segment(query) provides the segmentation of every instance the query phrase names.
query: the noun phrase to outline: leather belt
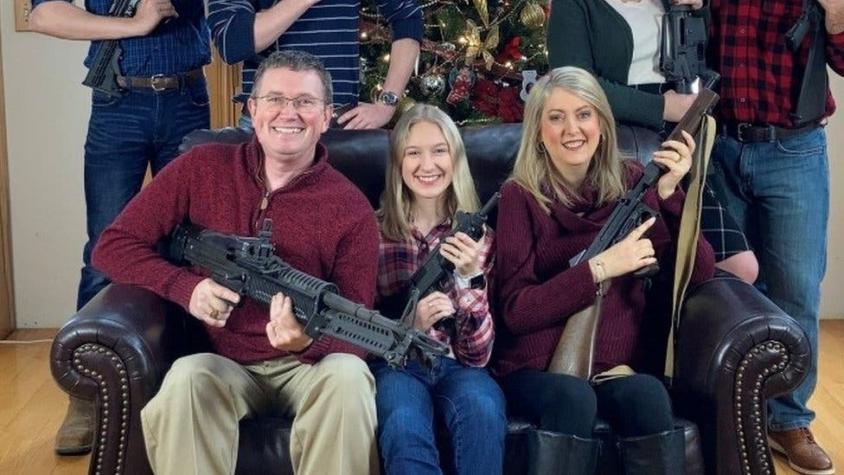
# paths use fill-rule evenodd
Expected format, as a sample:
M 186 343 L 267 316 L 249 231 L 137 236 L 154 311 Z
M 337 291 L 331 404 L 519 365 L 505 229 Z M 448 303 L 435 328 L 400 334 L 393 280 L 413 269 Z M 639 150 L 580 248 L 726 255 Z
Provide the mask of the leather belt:
M 666 82 L 664 83 L 651 83 L 632 85 L 629 87 L 648 93 L 653 94 L 657 94 L 661 95 L 667 91 L 672 89 L 671 84 Z
M 156 92 L 177 89 L 184 85 L 189 84 L 205 77 L 202 68 L 198 68 L 188 72 L 179 74 L 171 75 L 158 74 L 146 77 L 121 76 L 117 76 L 117 82 L 119 86 L 125 89 L 151 89 Z
M 812 123 L 796 128 L 788 128 L 780 127 L 768 124 L 757 125 L 748 123 L 722 123 L 719 128 L 722 135 L 727 135 L 743 143 L 772 142 L 801 134 L 819 126 L 819 123 Z

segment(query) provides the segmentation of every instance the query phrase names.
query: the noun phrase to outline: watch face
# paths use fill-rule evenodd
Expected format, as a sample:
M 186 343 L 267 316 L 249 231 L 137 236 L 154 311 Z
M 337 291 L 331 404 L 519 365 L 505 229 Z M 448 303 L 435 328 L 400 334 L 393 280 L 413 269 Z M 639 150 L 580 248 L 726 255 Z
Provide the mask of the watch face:
M 379 99 L 383 104 L 393 106 L 397 104 L 399 99 L 397 94 L 393 92 L 389 91 L 383 91 L 380 96 Z

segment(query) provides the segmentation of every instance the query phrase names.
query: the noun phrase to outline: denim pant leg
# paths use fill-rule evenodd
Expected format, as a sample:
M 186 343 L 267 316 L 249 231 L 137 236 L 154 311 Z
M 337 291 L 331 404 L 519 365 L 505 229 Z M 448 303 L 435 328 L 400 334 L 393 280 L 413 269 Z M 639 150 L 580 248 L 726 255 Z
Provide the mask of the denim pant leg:
M 84 183 L 86 204 L 88 240 L 84 247 L 82 268 L 77 301 L 77 309 L 82 307 L 108 283 L 105 276 L 91 266 L 91 254 L 99 236 L 141 187 L 151 152 L 153 95 L 129 92 L 113 99 L 98 92 L 93 92 L 92 108 L 85 148 Z
M 384 469 L 386 474 L 441 474 L 434 430 L 434 408 L 430 391 L 430 374 L 416 362 L 410 362 L 405 369 L 390 369 L 382 360 L 369 364 L 376 381 L 376 406 L 377 410 L 379 447 Z
M 741 144 L 729 138 L 720 138 L 713 155 L 720 169 L 722 181 L 731 205 L 737 195 L 743 198 L 746 211 L 742 218 L 751 227 L 750 238 L 760 264 L 759 288 L 777 305 L 796 320 L 806 333 L 812 349 L 812 361 L 806 379 L 793 393 L 769 401 L 769 426 L 776 431 L 808 426 L 815 414 L 805 406 L 815 387 L 817 376 L 818 325 L 821 282 L 826 268 L 827 227 L 829 208 L 829 178 L 825 131 L 819 128 L 806 133 L 771 143 Z
M 154 139 L 155 153 L 151 160 L 151 167 L 153 175 L 157 174 L 162 168 L 177 157 L 179 148 L 184 137 L 191 132 L 198 129 L 206 129 L 210 127 L 210 102 L 206 84 L 204 80 L 200 80 L 173 92 L 159 95 Z
M 452 461 L 450 468 L 458 475 L 483 474 L 493 475 L 502 473 L 505 437 L 507 432 L 507 421 L 504 396 L 498 384 L 493 380 L 485 369 L 467 367 L 450 358 L 443 358 L 443 374 L 433 390 L 435 409 L 446 430 L 445 436 L 450 442 Z
M 111 98 L 95 91 L 92 98 L 92 109 L 85 149 L 84 173 L 88 239 L 83 251 L 83 262 L 77 300 L 77 310 L 83 306 L 108 284 L 107 278 L 91 266 L 91 254 L 100 234 L 116 217 L 133 196 L 140 190 L 148 163 L 152 164 L 153 174 L 174 159 L 183 136 L 193 129 L 209 127 L 209 112 L 208 97 L 204 81 L 198 81 L 193 86 L 174 91 L 159 93 L 148 90 L 131 90 L 116 98 Z

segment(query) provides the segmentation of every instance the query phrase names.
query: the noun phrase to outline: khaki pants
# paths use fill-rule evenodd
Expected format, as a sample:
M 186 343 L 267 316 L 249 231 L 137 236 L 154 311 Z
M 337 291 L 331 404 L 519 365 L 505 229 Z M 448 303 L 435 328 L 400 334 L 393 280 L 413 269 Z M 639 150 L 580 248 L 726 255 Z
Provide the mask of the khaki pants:
M 376 429 L 375 389 L 374 380 L 366 364 L 358 357 L 346 354 L 330 354 L 315 365 L 302 364 L 292 356 L 245 366 L 218 355 L 205 353 L 187 356 L 177 360 L 165 377 L 160 391 L 141 412 L 143 430 L 149 461 L 155 474 L 233 474 L 236 466 L 239 436 L 239 420 L 274 410 L 294 418 L 290 442 L 290 454 L 294 471 L 298 474 L 377 474 L 379 470 L 375 433 Z M 267 467 L 267 474 L 272 473 L 272 467 Z

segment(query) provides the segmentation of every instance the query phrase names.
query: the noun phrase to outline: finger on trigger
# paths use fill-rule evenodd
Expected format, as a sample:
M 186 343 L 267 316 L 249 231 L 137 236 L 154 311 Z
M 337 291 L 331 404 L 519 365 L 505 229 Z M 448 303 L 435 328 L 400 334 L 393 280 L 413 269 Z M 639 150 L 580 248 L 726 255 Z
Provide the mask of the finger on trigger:
M 651 216 L 650 218 L 635 228 L 629 233 L 629 237 L 634 240 L 638 240 L 654 223 L 656 219 L 655 216 Z
M 278 293 L 272 297 L 270 304 L 270 317 L 271 321 L 278 321 L 280 318 L 280 314 L 283 309 L 284 297 L 285 297 L 282 293 Z
M 282 306 L 282 310 L 285 314 L 286 313 L 292 312 L 292 301 L 291 297 L 287 296 L 283 296 Z

